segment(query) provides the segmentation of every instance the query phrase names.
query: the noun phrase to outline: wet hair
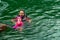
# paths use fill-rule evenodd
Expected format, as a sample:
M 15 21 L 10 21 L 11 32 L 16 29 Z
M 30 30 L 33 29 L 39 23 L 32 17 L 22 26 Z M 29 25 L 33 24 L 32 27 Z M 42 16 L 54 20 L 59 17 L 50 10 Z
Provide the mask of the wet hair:
M 22 9 L 19 11 L 23 11 L 24 13 L 26 12 Z

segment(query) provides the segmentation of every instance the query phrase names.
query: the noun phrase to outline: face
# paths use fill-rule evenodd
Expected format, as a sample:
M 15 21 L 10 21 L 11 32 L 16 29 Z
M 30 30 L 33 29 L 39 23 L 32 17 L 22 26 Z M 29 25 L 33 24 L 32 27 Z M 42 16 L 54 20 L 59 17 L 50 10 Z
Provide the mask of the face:
M 20 16 L 24 16 L 24 11 L 20 11 L 19 14 Z
M 22 20 L 20 19 L 22 18 L 18 17 L 19 20 Z

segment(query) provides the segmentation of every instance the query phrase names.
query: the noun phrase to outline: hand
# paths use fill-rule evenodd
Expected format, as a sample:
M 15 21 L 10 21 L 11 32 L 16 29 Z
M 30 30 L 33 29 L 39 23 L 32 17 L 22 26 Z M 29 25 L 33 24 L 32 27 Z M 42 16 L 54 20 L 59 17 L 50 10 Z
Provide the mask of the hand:
M 10 20 L 15 24 L 17 23 L 13 20 L 15 19 Z
M 31 20 L 27 21 L 30 23 L 31 23 Z

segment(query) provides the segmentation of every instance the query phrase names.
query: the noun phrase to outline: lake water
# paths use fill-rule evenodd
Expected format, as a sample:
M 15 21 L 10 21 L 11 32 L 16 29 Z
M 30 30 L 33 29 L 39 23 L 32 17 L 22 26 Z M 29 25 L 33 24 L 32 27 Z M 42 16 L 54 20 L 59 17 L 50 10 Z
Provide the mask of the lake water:
M 8 24 L 9 25 L 5 31 L 0 33 L 0 40 L 60 40 L 60 0 L 0 0 L 0 22 L 3 23 Z M 26 13 L 27 16 L 30 17 L 32 21 L 31 24 L 25 23 L 25 26 L 23 27 L 25 27 L 23 31 L 21 32 L 18 31 L 13 29 L 12 26 L 14 25 L 10 20 L 18 15 L 18 14 L 20 10 L 20 9 L 24 9 Z

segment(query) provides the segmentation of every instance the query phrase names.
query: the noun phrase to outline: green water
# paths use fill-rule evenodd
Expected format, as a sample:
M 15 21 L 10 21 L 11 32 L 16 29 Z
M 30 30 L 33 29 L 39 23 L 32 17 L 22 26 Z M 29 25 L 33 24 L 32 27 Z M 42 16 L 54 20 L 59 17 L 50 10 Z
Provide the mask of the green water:
M 10 25 L 10 27 L 9 25 L 5 31 L 0 33 L 0 40 L 60 40 L 60 0 L 0 0 L 0 23 L 4 23 Z M 26 15 L 32 19 L 32 23 L 29 25 L 27 25 L 26 23 L 25 28 L 22 33 L 16 30 L 12 29 L 12 26 L 15 24 L 11 23 L 11 21 L 10 20 L 18 15 L 18 13 L 20 9 L 24 9 L 26 13 Z

